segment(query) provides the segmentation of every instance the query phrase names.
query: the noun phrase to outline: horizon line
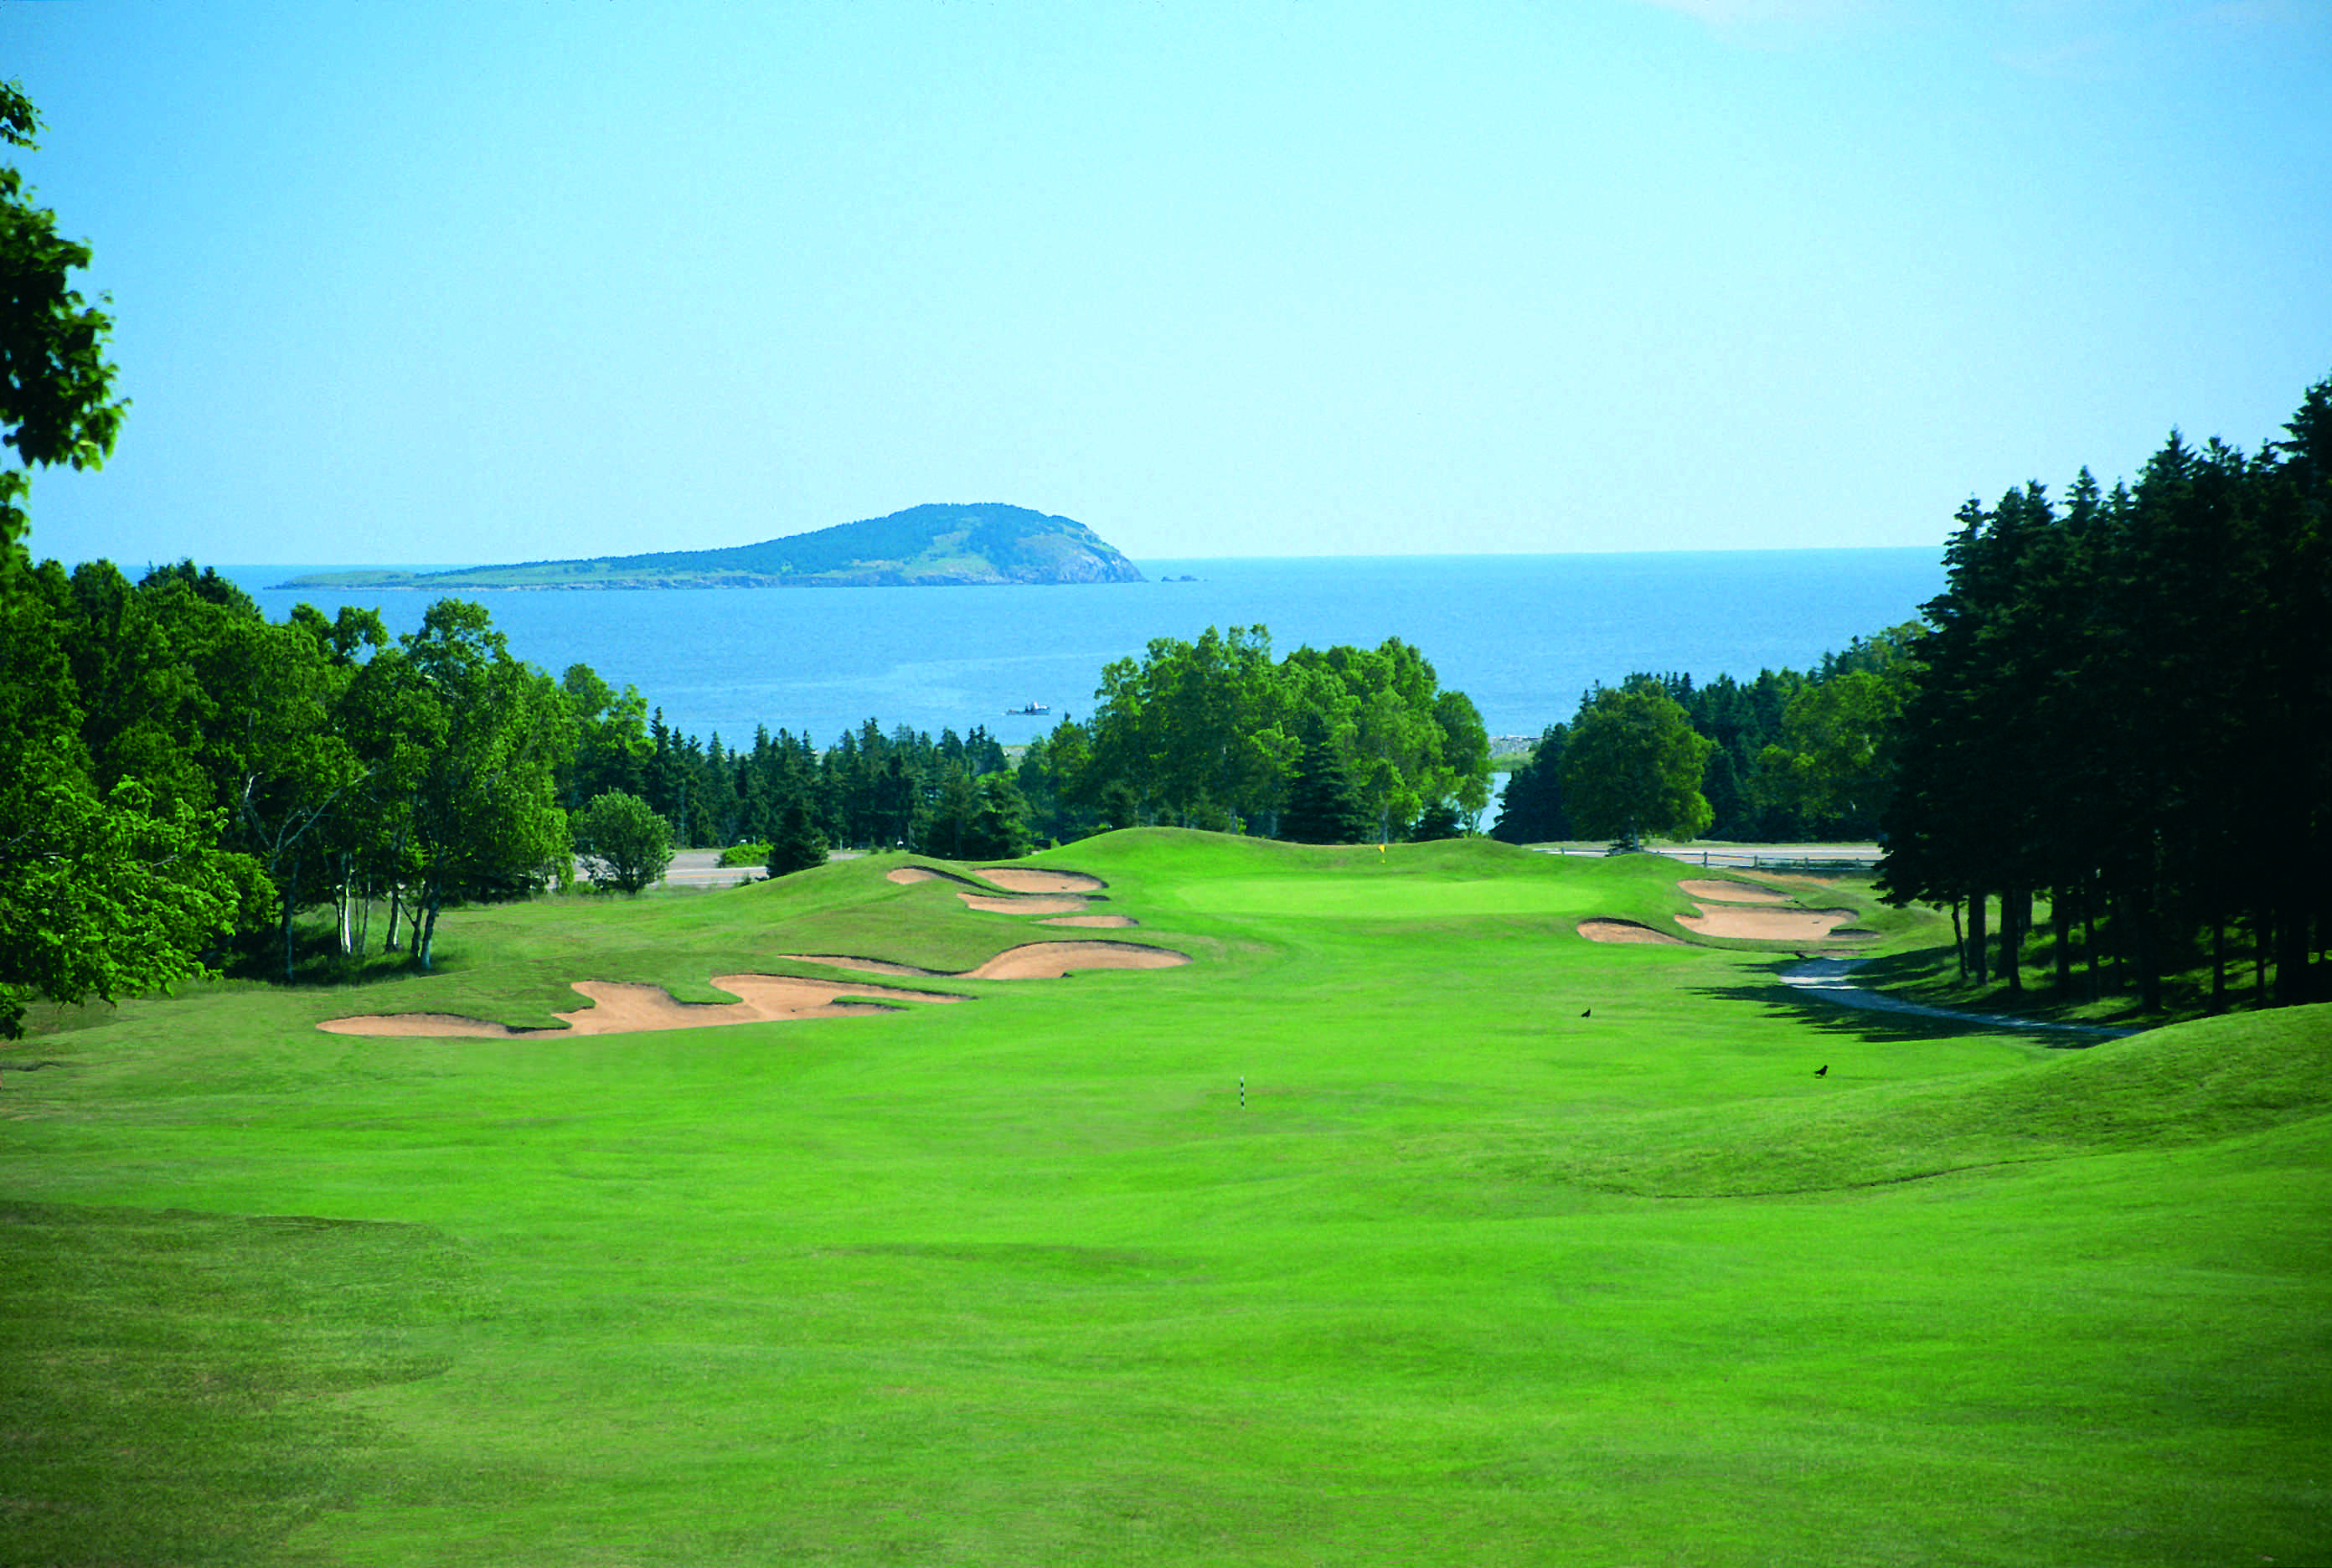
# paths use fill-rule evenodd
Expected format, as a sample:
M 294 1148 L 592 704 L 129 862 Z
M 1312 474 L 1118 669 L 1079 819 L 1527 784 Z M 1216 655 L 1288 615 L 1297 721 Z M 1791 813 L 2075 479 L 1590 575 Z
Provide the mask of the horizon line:
M 1192 555 L 1124 555 L 1134 563 L 1178 564 L 1199 561 L 1506 559 L 1581 556 L 1718 555 L 1932 551 L 1940 556 L 1946 541 L 1940 540 L 1930 545 L 1766 545 L 1709 548 L 1696 546 L 1563 550 L 1250 553 Z M 143 563 L 150 568 L 189 559 L 215 569 L 263 568 L 289 570 L 391 570 L 431 573 L 544 564 L 537 560 L 495 560 L 469 562 L 205 560 L 183 554 L 173 557 L 148 556 Z M 105 559 L 120 565 L 115 557 L 95 554 L 70 563 L 76 566 Z M 1110 586 L 1113 585 L 1042 584 L 987 586 Z

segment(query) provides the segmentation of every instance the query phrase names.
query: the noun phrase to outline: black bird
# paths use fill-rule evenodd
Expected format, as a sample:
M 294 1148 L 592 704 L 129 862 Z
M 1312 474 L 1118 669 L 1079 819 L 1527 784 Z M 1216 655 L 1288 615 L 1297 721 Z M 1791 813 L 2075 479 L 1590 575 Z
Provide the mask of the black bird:
M 1591 1016 L 1591 1007 L 1582 1011 L 1580 1016 L 1583 1018 Z
M 1828 1065 L 1826 1064 L 1818 1068 L 1814 1076 L 1826 1076 L 1828 1069 Z

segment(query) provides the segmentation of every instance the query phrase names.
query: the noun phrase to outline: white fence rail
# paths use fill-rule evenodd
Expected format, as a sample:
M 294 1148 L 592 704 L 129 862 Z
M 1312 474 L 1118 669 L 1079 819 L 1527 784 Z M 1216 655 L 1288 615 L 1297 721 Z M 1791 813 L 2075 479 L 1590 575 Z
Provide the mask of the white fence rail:
M 1883 852 L 1875 845 L 1778 845 L 1727 847 L 1666 846 L 1645 850 L 1703 867 L 1844 874 L 1874 871 Z M 1551 845 L 1537 846 L 1541 853 L 1600 856 L 1613 853 L 1607 845 Z

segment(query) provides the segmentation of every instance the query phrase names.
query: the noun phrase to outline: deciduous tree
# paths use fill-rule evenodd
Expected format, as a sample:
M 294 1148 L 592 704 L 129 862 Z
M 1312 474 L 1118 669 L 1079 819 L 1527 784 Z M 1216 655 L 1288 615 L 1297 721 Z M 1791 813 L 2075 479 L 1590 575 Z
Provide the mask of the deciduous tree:
M 429 607 L 421 628 L 400 641 L 417 681 L 410 700 L 431 714 L 435 741 L 425 754 L 412 804 L 412 840 L 418 865 L 418 931 L 416 956 L 425 970 L 432 962 L 436 920 L 446 903 L 510 897 L 542 886 L 569 850 L 568 821 L 555 801 L 554 770 L 574 744 L 569 707 L 546 675 L 513 658 L 482 606 L 448 598 Z
M 99 468 L 113 448 L 128 403 L 113 396 L 114 368 L 104 357 L 110 320 L 74 289 L 71 274 L 88 266 L 90 248 L 58 234 L 53 214 L 33 204 L 18 168 L 0 164 L 0 444 L 10 454 L 0 469 L 0 1036 L 14 1037 L 35 995 L 67 1002 L 148 989 L 205 971 L 205 952 L 239 909 L 264 907 L 248 864 L 219 847 L 219 820 L 196 800 L 158 800 L 153 788 L 126 774 L 100 789 L 91 778 L 77 686 L 65 645 L 72 628 L 35 582 L 24 544 L 31 471 L 62 463 L 78 469 Z M 15 82 L 0 84 L 0 143 L 30 149 L 41 125 L 35 110 Z
M 1571 726 L 1563 762 L 1563 797 L 1574 827 L 1582 833 L 1637 846 L 1647 835 L 1689 840 L 1707 827 L 1713 815 L 1698 787 L 1712 741 L 1696 733 L 1680 704 L 1654 690 L 1603 690 L 1593 693 Z
M 570 819 L 574 849 L 584 874 L 598 885 L 634 894 L 658 883 L 674 857 L 671 826 L 637 797 L 621 790 L 608 790 L 597 795 Z

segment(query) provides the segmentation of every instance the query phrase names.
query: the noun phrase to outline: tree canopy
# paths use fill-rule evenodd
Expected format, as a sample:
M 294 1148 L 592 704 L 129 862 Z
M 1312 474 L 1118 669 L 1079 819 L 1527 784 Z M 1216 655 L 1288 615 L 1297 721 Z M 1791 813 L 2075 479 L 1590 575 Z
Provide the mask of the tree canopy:
M 634 894 L 658 883 L 674 856 L 670 825 L 636 796 L 613 789 L 592 798 L 570 821 L 576 854 L 583 873 L 598 885 Z
M 1120 660 L 1105 667 L 1094 721 L 1083 730 L 1057 726 L 1048 760 L 1065 795 L 1121 826 L 1142 820 L 1236 831 L 1278 832 L 1303 764 L 1305 726 L 1317 724 L 1317 741 L 1341 774 L 1371 833 L 1381 839 L 1406 838 L 1429 813 L 1473 815 L 1488 803 L 1488 740 L 1477 711 L 1462 693 L 1442 690 L 1432 666 L 1415 647 L 1392 638 L 1372 649 L 1303 647 L 1276 661 L 1266 627 L 1232 626 L 1227 633 L 1211 627 L 1195 641 L 1156 639 L 1140 660 Z
M 35 996 L 67 1002 L 153 988 L 204 972 L 215 933 L 266 901 L 251 863 L 223 846 L 224 818 L 201 797 L 172 721 L 186 714 L 186 693 L 169 676 L 154 626 L 130 617 L 104 623 L 110 637 L 72 643 L 71 581 L 59 569 L 35 575 L 24 545 L 32 470 L 56 464 L 98 469 L 113 449 L 127 404 L 113 395 L 114 367 L 103 357 L 111 320 L 73 288 L 71 274 L 88 266 L 90 248 L 58 234 L 53 213 L 33 206 L 18 168 L 0 164 L 0 443 L 12 455 L 0 471 L 0 1037 L 15 1037 Z M 141 689 L 156 707 L 88 705 L 75 651 L 118 659 L 112 689 Z M 31 148 L 41 121 L 19 85 L 0 83 L 0 142 Z M 91 625 L 124 602 L 126 584 L 91 579 Z M 137 777 L 141 760 L 169 778 L 160 784 Z
M 1580 832 L 1635 846 L 1648 835 L 1689 840 L 1707 827 L 1713 816 L 1698 785 L 1714 742 L 1695 732 L 1682 707 L 1662 693 L 1642 688 L 1596 691 L 1570 729 L 1563 762 L 1563 795 L 1571 819 Z
M 2309 1000 L 2318 990 L 2312 957 L 2328 897 L 2312 868 L 2321 861 L 2332 804 L 2332 678 L 2327 678 L 2324 630 L 2332 621 L 2332 380 L 2310 387 L 2280 439 L 2251 455 L 2215 439 L 2197 448 L 2174 431 L 2134 482 L 2105 491 L 2085 469 L 2058 503 L 2036 483 L 2012 489 L 1993 506 L 1966 502 L 1946 550 L 1947 589 L 1931 603 L 1897 740 L 1901 780 L 1887 809 L 1883 884 L 1896 899 L 1965 905 L 1973 917 L 1968 955 L 1976 979 L 1988 974 L 1986 902 L 2001 904 L 1999 972 L 2014 988 L 2033 894 L 2050 893 L 2060 989 L 2071 989 L 2072 922 L 2080 923 L 2096 988 L 2098 923 L 2153 1008 L 2171 954 L 2199 930 L 2208 937 L 2213 1006 L 2227 1005 L 2230 933 L 2247 931 L 2259 985 L 2273 967 L 2280 1001 Z

